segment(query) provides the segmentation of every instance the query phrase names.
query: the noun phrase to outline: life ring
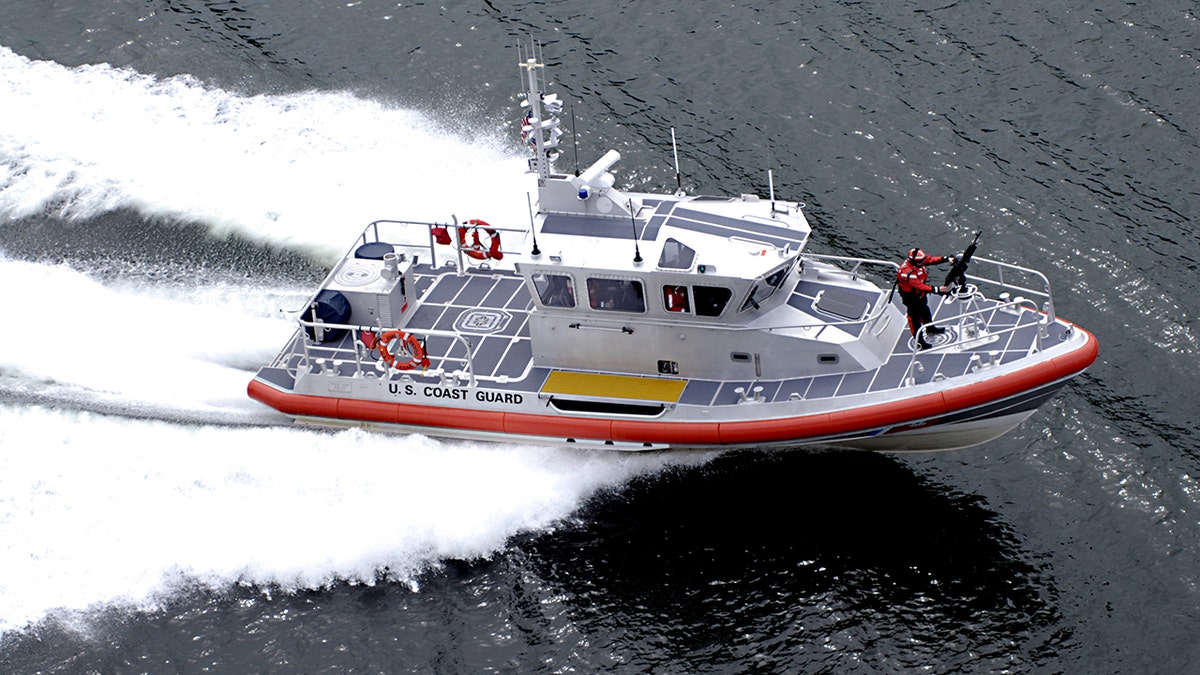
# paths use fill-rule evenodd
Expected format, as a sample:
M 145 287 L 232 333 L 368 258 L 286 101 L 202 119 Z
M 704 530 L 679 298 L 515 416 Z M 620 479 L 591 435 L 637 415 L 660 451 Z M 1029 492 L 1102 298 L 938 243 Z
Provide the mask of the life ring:
M 393 329 L 382 334 L 376 344 L 379 350 L 381 359 L 390 367 L 400 370 L 411 370 L 419 365 L 423 368 L 427 368 L 430 363 L 422 346 L 415 336 L 398 329 Z M 409 361 L 397 361 L 397 357 L 401 344 L 411 356 Z M 391 352 L 393 348 L 397 351 L 396 355 Z
M 501 244 L 499 233 L 483 220 L 472 219 L 467 221 L 464 225 L 458 228 L 458 242 L 461 249 L 470 257 L 477 260 L 484 260 L 489 258 L 499 260 L 503 258 L 503 254 L 500 249 Z M 482 242 L 480 232 L 481 228 L 490 242 L 485 246 Z

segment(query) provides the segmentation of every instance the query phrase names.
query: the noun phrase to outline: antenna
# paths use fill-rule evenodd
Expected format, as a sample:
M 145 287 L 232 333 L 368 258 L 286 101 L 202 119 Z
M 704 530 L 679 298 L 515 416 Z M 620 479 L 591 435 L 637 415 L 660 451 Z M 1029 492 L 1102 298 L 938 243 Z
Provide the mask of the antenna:
M 633 260 L 635 265 L 639 265 L 644 261 L 640 254 L 639 240 L 632 200 L 628 200 L 628 206 L 631 218 L 631 226 L 633 230 L 633 234 L 635 245 L 635 256 Z
M 531 231 L 533 239 L 533 247 L 530 255 L 535 258 L 539 257 L 541 253 L 537 244 L 536 237 L 536 230 L 531 201 L 531 195 L 527 191 L 527 202 L 529 213 L 531 227 Z
M 773 181 L 773 171 L 768 168 L 769 194 L 771 202 L 771 209 L 773 217 L 776 213 L 775 202 L 775 197 Z
M 676 141 L 675 127 L 671 127 L 672 146 L 675 166 L 675 174 L 677 185 L 677 195 L 681 197 L 684 193 L 682 188 L 680 167 Z
M 574 158 L 575 170 L 574 174 L 577 178 L 580 175 L 579 166 L 576 129 L 577 129 L 576 124 L 574 104 L 571 107 L 571 127 L 569 130 L 571 134 L 574 154 Z

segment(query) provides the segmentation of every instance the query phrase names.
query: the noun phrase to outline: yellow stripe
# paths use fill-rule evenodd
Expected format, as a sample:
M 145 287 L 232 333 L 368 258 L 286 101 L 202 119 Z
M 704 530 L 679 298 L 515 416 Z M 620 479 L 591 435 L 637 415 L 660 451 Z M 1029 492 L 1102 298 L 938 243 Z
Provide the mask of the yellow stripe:
M 554 371 L 547 378 L 541 393 L 657 401 L 662 402 L 677 402 L 686 385 L 686 380 L 653 378 L 576 372 Z

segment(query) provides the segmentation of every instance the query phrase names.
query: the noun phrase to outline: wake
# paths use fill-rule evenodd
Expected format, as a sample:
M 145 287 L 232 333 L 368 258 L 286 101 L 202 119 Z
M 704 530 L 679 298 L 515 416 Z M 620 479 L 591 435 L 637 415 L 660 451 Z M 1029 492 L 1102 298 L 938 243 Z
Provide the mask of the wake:
M 101 65 L 68 68 L 52 62 L 32 61 L 0 46 L 0 88 L 6 92 L 5 106 L 0 106 L 0 219 L 14 220 L 43 214 L 78 221 L 124 207 L 148 216 L 202 223 L 215 233 L 236 232 L 251 240 L 309 248 L 315 255 L 338 255 L 367 222 L 384 217 L 444 222 L 456 214 L 460 221 L 479 217 L 495 224 L 523 224 L 529 216 L 522 193 L 531 188 L 509 129 L 467 141 L 418 111 L 392 108 L 339 91 L 243 97 L 183 76 L 160 80 L 130 70 Z
M 420 575 L 447 559 L 479 559 L 498 554 L 512 535 L 555 527 L 597 490 L 677 464 L 706 461 L 708 456 L 630 455 L 547 448 L 443 442 L 419 436 L 394 436 L 354 430 L 331 433 L 300 429 L 196 427 L 50 410 L 0 407 L 0 550 L 0 636 L 53 616 L 86 628 L 88 610 L 114 607 L 151 612 L 176 595 L 202 587 L 220 591 L 240 584 L 289 591 L 322 589 L 339 582 L 373 584 L 383 580 L 419 587 Z
M 704 462 L 712 455 L 627 455 L 497 444 L 487 445 L 351 430 L 336 433 L 275 425 L 281 418 L 246 397 L 246 383 L 296 329 L 282 309 L 302 306 L 310 293 L 246 270 L 247 277 L 165 284 L 136 266 L 114 275 L 77 253 L 65 264 L 30 263 L 0 251 L 0 288 L 19 290 L 20 309 L 0 332 L 0 570 L 0 636 L 52 617 L 78 618 L 97 608 L 151 609 L 197 585 L 219 590 L 242 584 L 293 590 L 323 588 L 333 583 L 419 582 L 421 573 L 447 559 L 485 558 L 502 552 L 509 536 L 553 528 L 598 490 L 681 463 Z M 528 219 L 523 161 L 508 140 L 466 139 L 440 128 L 428 116 L 339 93 L 315 92 L 283 96 L 240 96 L 186 77 L 159 79 L 103 65 L 74 68 L 26 59 L 0 46 L 0 217 L 0 229 L 43 217 L 87 227 L 97 215 L 126 209 L 153 221 L 191 223 L 332 263 L 371 219 L 392 218 L 445 222 L 454 215 L 516 225 Z

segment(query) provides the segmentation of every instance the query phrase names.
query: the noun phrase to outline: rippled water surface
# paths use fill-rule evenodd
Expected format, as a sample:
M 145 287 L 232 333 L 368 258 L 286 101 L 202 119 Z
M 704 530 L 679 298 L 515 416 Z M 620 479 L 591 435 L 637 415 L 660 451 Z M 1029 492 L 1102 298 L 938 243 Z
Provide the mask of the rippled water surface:
M 587 2 L 459 3 L 208 1 L 0 3 L 0 277 L 9 299 L 0 348 L 0 672 L 628 671 L 683 672 L 1188 672 L 1200 666 L 1200 472 L 1197 301 L 1198 9 L 1190 3 L 808 3 Z M 891 258 L 915 244 L 941 252 L 959 251 L 977 229 L 986 255 L 1046 271 L 1056 292 L 1056 311 L 1099 336 L 1101 359 L 1013 434 L 972 450 L 916 455 L 811 452 L 620 455 L 287 427 L 244 395 L 246 381 L 292 332 L 287 318 L 366 221 L 382 218 L 528 220 L 518 139 L 516 41 L 530 34 L 543 41 L 552 88 L 571 104 L 581 163 L 618 148 L 617 181 L 640 190 L 673 190 L 672 127 L 678 136 L 684 187 L 691 193 L 766 193 L 769 168 L 779 195 L 808 203 L 814 251 Z

